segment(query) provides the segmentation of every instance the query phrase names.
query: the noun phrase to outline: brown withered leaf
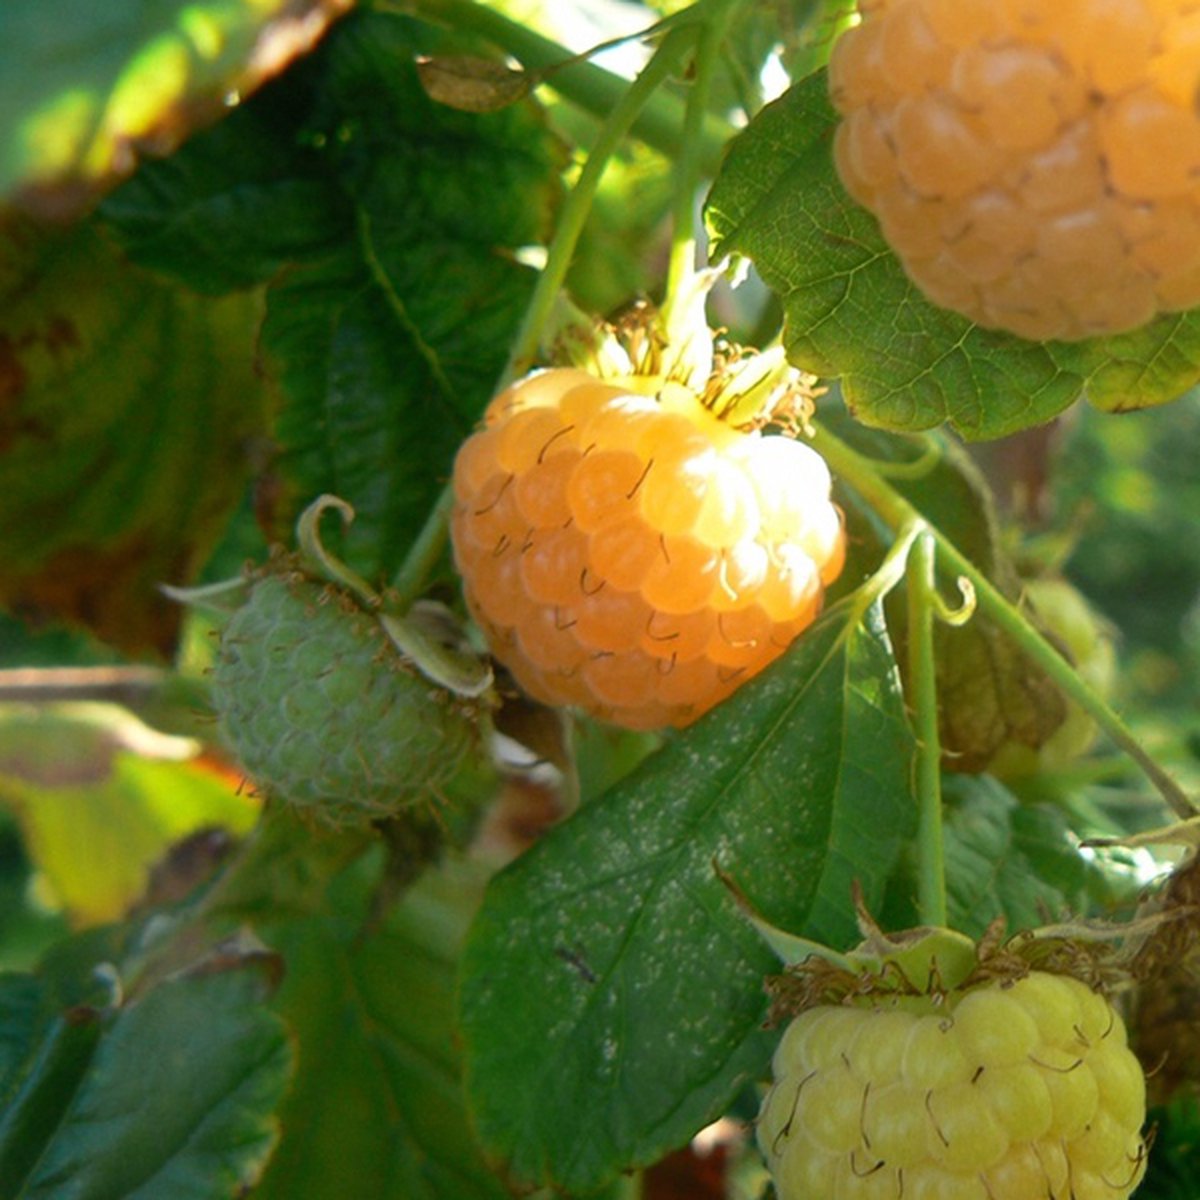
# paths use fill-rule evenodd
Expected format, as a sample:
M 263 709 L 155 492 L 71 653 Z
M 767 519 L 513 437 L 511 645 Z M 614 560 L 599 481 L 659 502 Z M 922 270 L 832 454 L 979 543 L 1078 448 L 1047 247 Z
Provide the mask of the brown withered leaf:
M 416 61 L 418 77 L 427 94 L 436 102 L 461 111 L 483 114 L 497 111 L 523 99 L 531 89 L 535 78 L 529 72 L 512 68 L 496 61 L 468 55 L 449 56 L 421 56 Z
M 257 300 L 252 293 L 212 301 L 161 283 L 123 261 L 89 225 L 55 234 L 12 220 L 0 225 L 0 472 L 6 483 L 0 494 L 0 604 L 36 623 L 76 623 L 129 653 L 171 651 L 180 611 L 157 591 L 159 583 L 188 583 L 210 553 L 240 497 L 267 435 L 266 393 L 253 371 Z
M 951 768 L 963 772 L 983 771 L 1001 747 L 1012 742 L 1037 750 L 1066 719 L 1066 700 L 1047 676 L 1017 649 L 1008 636 L 988 620 L 975 618 L 962 628 L 938 627 L 935 637 L 943 751 Z

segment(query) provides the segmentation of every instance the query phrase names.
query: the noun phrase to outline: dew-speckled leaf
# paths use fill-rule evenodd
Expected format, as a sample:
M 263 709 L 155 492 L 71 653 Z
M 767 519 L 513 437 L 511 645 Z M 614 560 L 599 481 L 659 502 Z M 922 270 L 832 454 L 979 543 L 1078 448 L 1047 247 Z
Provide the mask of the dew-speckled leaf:
M 336 880 L 321 911 L 295 920 L 264 919 L 266 933 L 285 958 L 288 973 L 277 1004 L 298 1039 L 299 1069 L 281 1114 L 284 1136 L 261 1185 L 253 1192 L 257 1200 L 340 1200 L 344 1197 L 393 1197 L 412 1200 L 502 1200 L 511 1195 L 485 1165 L 468 1127 L 460 1083 L 460 1055 L 453 1026 L 453 992 L 459 946 L 483 885 L 480 866 L 456 861 L 426 875 L 385 919 L 364 936 L 379 872 L 366 860 Z
M 229 952 L 156 984 L 147 991 L 123 997 L 116 988 L 112 1005 L 103 1009 L 45 1014 L 43 1041 L 29 1057 L 23 1089 L 7 1112 L 2 1130 L 13 1138 L 0 1144 L 0 1159 L 11 1168 L 0 1177 L 0 1196 L 25 1200 L 161 1200 L 165 1197 L 233 1197 L 255 1182 L 278 1137 L 274 1114 L 291 1071 L 292 1052 L 281 1020 L 266 1007 L 274 971 L 265 955 Z M 49 1039 L 71 1021 L 97 1039 L 88 1059 L 66 1059 Z
M 66 911 L 76 926 L 120 919 L 144 893 L 153 867 L 174 843 L 199 829 L 221 828 L 238 835 L 246 832 L 257 818 L 258 802 L 238 792 L 236 779 L 212 773 L 196 761 L 200 746 L 185 739 L 158 734 L 117 706 L 98 705 L 50 707 L 0 706 L 0 805 L 13 812 L 21 829 L 27 855 L 40 872 L 50 900 Z
M 160 583 L 187 583 L 204 562 L 241 497 L 266 429 L 266 397 L 252 366 L 259 305 L 250 293 L 213 302 L 164 284 L 128 264 L 89 224 L 57 235 L 38 231 L 23 221 L 0 224 L 0 497 L 0 604 L 38 618 L 79 623 L 112 644 L 129 651 L 171 650 L 182 610 L 158 592 Z
M 981 328 L 924 300 L 888 248 L 873 217 L 848 197 L 837 178 L 830 151 L 837 117 L 828 99 L 824 72 L 817 72 L 762 111 L 733 143 L 707 202 L 706 215 L 716 254 L 746 256 L 783 300 L 786 315 L 785 342 L 793 363 L 823 376 L 840 377 L 847 404 L 862 422 L 895 430 L 920 430 L 948 422 L 967 439 L 997 438 L 1050 419 L 1085 393 L 1103 408 L 1142 407 L 1174 399 L 1200 378 L 1200 314 L 1167 315 L 1134 333 L 1076 343 L 1037 343 Z
M 857 940 L 850 900 L 853 881 L 862 886 L 868 905 L 877 903 L 915 811 L 910 792 L 911 743 L 887 634 L 877 609 L 858 626 L 833 609 L 778 662 L 554 831 L 493 882 L 467 942 L 460 1005 L 470 1103 L 481 1140 L 518 1183 L 586 1191 L 685 1142 L 764 1067 L 773 1038 L 764 1032 L 764 977 L 780 966 L 737 907 L 717 870 L 725 871 L 768 922 L 844 947 Z
M 227 106 L 316 40 L 332 18 L 347 7 L 349 0 L 110 0 L 99 4 L 74 0 L 6 0 L 0 8 L 0 200 L 12 196 L 27 209 L 57 216 L 80 211 L 108 184 L 131 171 L 146 150 L 161 154 L 178 143 L 194 128 L 225 113 Z

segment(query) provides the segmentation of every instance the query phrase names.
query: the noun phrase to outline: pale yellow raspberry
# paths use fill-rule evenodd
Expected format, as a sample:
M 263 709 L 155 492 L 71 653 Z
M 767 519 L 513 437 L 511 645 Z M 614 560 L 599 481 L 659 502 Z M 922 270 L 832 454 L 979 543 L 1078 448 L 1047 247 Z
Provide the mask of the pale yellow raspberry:
M 1126 1200 L 1144 1174 L 1145 1083 L 1141 1066 L 1126 1045 L 1122 1020 L 1107 1001 L 1073 978 L 1034 972 L 1014 983 L 982 985 L 935 1001 L 923 998 L 815 1007 L 796 1017 L 784 1034 L 774 1059 L 774 1083 L 764 1102 L 757 1125 L 758 1142 L 772 1172 L 779 1200 L 1035 1200 Z
M 836 168 L 849 193 L 872 212 L 912 281 L 934 302 L 987 326 L 1039 340 L 1078 339 L 1137 328 L 1159 313 L 1200 306 L 1200 7 L 1188 0 L 880 0 L 860 7 L 862 21 L 838 39 L 829 68 L 830 94 L 842 117 L 835 141 Z

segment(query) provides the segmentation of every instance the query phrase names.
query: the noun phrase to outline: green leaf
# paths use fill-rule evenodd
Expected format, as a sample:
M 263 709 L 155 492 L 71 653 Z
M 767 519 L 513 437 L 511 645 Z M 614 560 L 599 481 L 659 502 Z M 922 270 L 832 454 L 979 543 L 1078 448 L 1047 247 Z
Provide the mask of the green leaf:
M 477 349 L 472 379 L 453 383 L 445 376 L 441 356 L 427 349 L 402 301 L 393 305 L 355 254 L 349 254 L 291 272 L 271 293 L 262 344 L 285 400 L 277 430 L 286 452 L 281 465 L 299 498 L 329 492 L 351 501 L 358 515 L 343 539 L 340 553 L 370 580 L 394 572 L 449 475 L 453 457 L 486 399 L 501 365 L 497 355 L 514 325 L 517 305 L 499 277 L 494 299 L 507 309 Z M 488 272 L 515 282 L 506 267 L 497 262 Z M 475 301 L 461 294 L 448 300 L 452 308 Z M 482 327 L 464 332 L 471 341 Z M 434 290 L 446 285 L 430 281 Z
M 779 965 L 730 896 L 716 868 L 728 873 L 767 921 L 843 947 L 857 941 L 850 899 L 852 882 L 860 882 L 868 905 L 877 901 L 916 811 L 910 792 L 911 743 L 882 615 L 874 608 L 862 624 L 849 623 L 845 609 L 830 611 L 786 656 L 556 830 L 492 882 L 466 946 L 460 1004 L 470 1101 L 480 1139 L 519 1183 L 586 1191 L 685 1142 L 763 1068 L 773 1039 L 764 1032 L 763 976 Z
M 1088 379 L 1086 397 L 1097 409 L 1108 412 L 1126 412 L 1155 406 L 1178 398 L 1200 380 L 1200 313 L 1193 311 L 1162 316 L 1144 328 L 1096 343 L 1084 343 L 1080 349 L 1085 353 L 1092 351 L 1089 360 L 1093 369 Z M 1058 354 L 1058 346 L 1051 346 L 1052 351 Z
M 113 178 L 131 172 L 139 152 L 149 145 L 162 154 L 194 128 L 223 113 L 229 98 L 248 93 L 263 77 L 312 41 L 342 5 L 326 0 L 307 0 L 299 4 L 276 0 L 165 0 L 152 5 L 125 0 L 95 5 L 68 0 L 6 0 L 0 19 L 0 201 L 14 191 L 26 207 L 57 215 L 80 210 Z
M 32 708 L 21 706 L 0 706 L 0 803 L 15 813 L 31 860 L 41 872 L 52 898 L 78 925 L 118 919 L 144 894 L 151 869 L 174 842 L 199 829 L 218 827 L 240 834 L 248 829 L 257 817 L 257 803 L 238 794 L 230 780 L 205 771 L 194 762 L 200 747 L 188 740 L 158 734 L 118 707 L 97 705 Z
M 285 1134 L 255 1200 L 340 1200 L 344 1197 L 394 1196 L 412 1200 L 502 1200 L 510 1195 L 484 1164 L 468 1127 L 459 1082 L 459 1055 L 453 1023 L 453 994 L 458 948 L 483 886 L 479 867 L 456 861 L 426 875 L 380 926 L 364 931 L 379 876 L 377 856 L 338 879 L 323 910 L 303 919 L 274 923 L 269 936 L 285 957 L 289 972 L 277 1003 L 298 1038 L 300 1068 L 281 1114 Z
M 289 488 L 274 531 L 283 536 L 297 510 L 319 493 L 333 493 L 349 501 L 359 514 L 341 550 L 360 573 L 373 580 L 394 572 L 449 475 L 453 455 L 489 398 L 532 287 L 533 273 L 518 262 L 520 248 L 544 242 L 560 183 L 562 150 L 531 101 L 486 116 L 457 112 L 431 102 L 416 76 L 415 57 L 445 48 L 445 35 L 403 16 L 362 12 L 343 20 L 315 54 L 218 128 L 194 139 L 168 163 L 149 165 L 105 205 L 104 214 L 134 257 L 210 292 L 272 278 L 261 344 L 265 365 L 282 401 L 277 432 L 284 453 L 276 465 Z
M 20 1088 L 0 1125 L 0 1162 L 10 1169 L 0 1173 L 0 1197 L 27 1200 L 110 1200 L 157 1200 L 170 1196 L 230 1196 L 254 1182 L 277 1137 L 272 1114 L 289 1075 L 291 1054 L 281 1021 L 262 1005 L 270 985 L 269 961 L 262 954 L 229 952 L 189 973 L 178 974 L 106 1011 L 54 1013 L 48 992 L 31 1020 L 29 983 L 10 984 L 0 992 L 23 991 L 27 1035 Z M 99 1033 L 98 1043 L 92 1047 L 54 1043 L 64 1033 L 77 1043 Z
M 819 375 L 841 377 L 844 398 L 855 416 L 866 424 L 911 432 L 948 422 L 967 439 L 997 438 L 1049 420 L 1086 392 L 1092 401 L 1108 409 L 1146 406 L 1172 400 L 1200 378 L 1200 314 L 1166 315 L 1133 333 L 1081 342 L 1040 344 L 979 327 L 926 301 L 908 280 L 871 215 L 848 198 L 838 179 L 830 152 L 837 116 L 828 99 L 823 70 L 803 81 L 763 111 L 733 143 L 706 205 L 716 255 L 742 255 L 752 260 L 766 282 L 782 296 L 787 322 L 785 340 L 792 362 Z
M 307 135 L 330 147 L 329 164 L 352 199 L 354 220 L 340 252 L 299 268 L 271 291 L 262 345 L 286 401 L 278 432 L 286 450 L 282 466 L 301 495 L 333 492 L 351 501 L 359 515 L 346 540 L 346 555 L 368 578 L 393 572 L 448 477 L 454 453 L 489 397 L 532 287 L 532 273 L 516 264 L 514 251 L 543 237 L 557 183 L 558 151 L 533 107 L 523 104 L 486 117 L 463 114 L 432 104 L 418 81 L 412 59 L 428 43 L 428 30 L 401 18 L 369 15 L 342 25 L 328 44 L 319 106 Z
M 100 1036 L 99 1012 L 83 1005 L 64 1011 L 54 1003 L 47 983 L 33 975 L 12 974 L 0 976 L 0 1195 L 5 1181 L 23 1178 L 33 1166 L 47 1134 L 58 1118 L 63 1096 L 75 1089 L 87 1068 Z
M 1150 1127 L 1155 1130 L 1154 1153 L 1150 1155 L 1145 1176 L 1138 1193 L 1147 1200 L 1190 1200 L 1200 1194 L 1200 1156 L 1196 1153 L 1200 1144 L 1200 1104 L 1191 1088 L 1183 1087 L 1168 1104 L 1154 1106 L 1148 1113 Z
M 44 984 L 34 976 L 14 973 L 0 974 L 0 1095 L 7 1099 L 18 1085 L 22 1066 L 28 1047 L 35 1042 L 40 1028 L 46 1021 L 44 1010 Z
M 299 123 L 314 103 L 313 64 L 298 64 L 281 80 L 271 83 L 212 128 L 199 133 L 171 157 L 150 162 L 102 202 L 98 214 L 128 254 L 141 265 L 170 276 L 200 292 L 219 294 L 267 282 L 289 263 L 335 250 L 347 237 L 354 220 L 349 197 L 339 188 L 325 153 L 302 136 Z
M 1023 805 L 997 781 L 987 776 L 946 775 L 945 854 L 950 926 L 974 936 L 979 936 L 993 919 L 1004 915 L 1011 931 L 1034 928 L 1065 912 L 1084 909 L 1094 868 L 1081 857 L 1061 812 L 1047 805 Z
M 6 482 L 0 497 L 0 603 L 34 616 L 81 623 L 110 643 L 129 651 L 171 650 L 181 611 L 158 592 L 160 582 L 187 583 L 204 561 L 241 496 L 266 420 L 264 392 L 253 371 L 253 339 L 259 309 L 250 295 L 212 303 L 159 283 L 121 259 L 89 224 L 54 236 L 13 220 L 0 226 L 0 470 Z

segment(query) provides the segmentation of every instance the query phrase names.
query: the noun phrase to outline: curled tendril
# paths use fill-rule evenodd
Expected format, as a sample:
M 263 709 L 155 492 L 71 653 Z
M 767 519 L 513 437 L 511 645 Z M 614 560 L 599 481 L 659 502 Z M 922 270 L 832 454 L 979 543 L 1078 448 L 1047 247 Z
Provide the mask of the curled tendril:
M 349 503 L 334 495 L 322 494 L 309 504 L 297 521 L 296 534 L 298 548 L 307 565 L 330 581 L 339 584 L 351 592 L 370 610 L 380 607 L 380 597 L 367 581 L 327 550 L 320 536 L 320 521 L 325 512 L 331 509 L 337 511 L 346 527 L 354 520 L 355 511 Z

